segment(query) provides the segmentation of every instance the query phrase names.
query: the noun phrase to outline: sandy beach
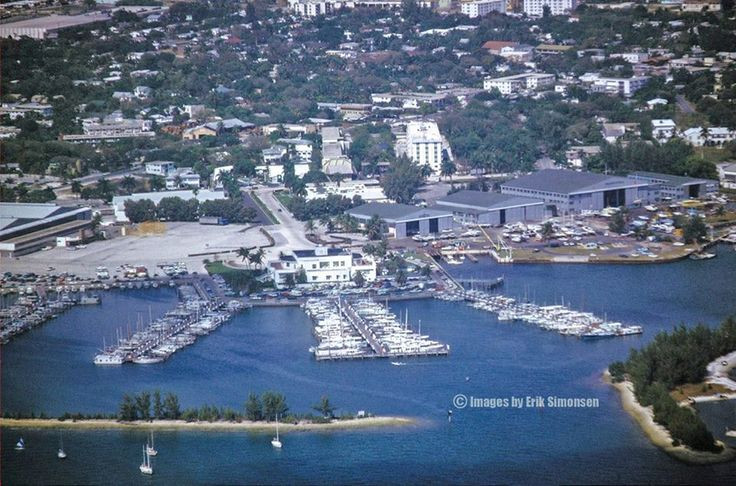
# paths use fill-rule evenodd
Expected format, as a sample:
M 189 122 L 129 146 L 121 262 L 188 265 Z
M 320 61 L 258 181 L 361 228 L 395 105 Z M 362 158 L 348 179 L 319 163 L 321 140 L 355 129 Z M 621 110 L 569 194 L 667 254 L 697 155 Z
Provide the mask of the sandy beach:
M 18 419 L 0 418 L 0 427 L 17 428 L 62 428 L 93 429 L 137 429 L 174 430 L 208 430 L 228 432 L 249 431 L 276 431 L 276 422 L 252 422 L 248 421 L 236 422 L 219 421 L 215 422 L 188 422 L 181 420 L 167 420 L 124 422 L 109 419 L 69 420 L 61 421 L 57 419 Z M 419 423 L 416 419 L 405 417 L 381 416 L 346 420 L 338 420 L 328 423 L 321 423 L 301 422 L 296 424 L 284 423 L 279 423 L 279 432 L 300 431 L 315 431 L 356 429 L 407 426 Z
M 733 449 L 718 441 L 723 448 L 722 452 L 716 453 L 697 451 L 684 446 L 673 446 L 671 436 L 668 430 L 655 422 L 652 407 L 644 407 L 639 404 L 634 395 L 632 382 L 626 381 L 616 383 L 612 382 L 609 372 L 606 370 L 603 376 L 604 381 L 612 385 L 619 393 L 624 410 L 636 421 L 652 443 L 673 457 L 683 462 L 699 465 L 727 462 L 736 458 L 736 449 Z

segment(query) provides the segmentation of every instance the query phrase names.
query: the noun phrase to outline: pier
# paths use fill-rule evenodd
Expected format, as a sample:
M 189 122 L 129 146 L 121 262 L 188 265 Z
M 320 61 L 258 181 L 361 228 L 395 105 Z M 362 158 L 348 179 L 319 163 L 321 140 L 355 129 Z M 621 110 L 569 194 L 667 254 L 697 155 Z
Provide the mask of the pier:
M 119 331 L 114 346 L 106 347 L 103 342 L 103 349 L 94 359 L 95 365 L 118 365 L 126 363 L 145 364 L 153 364 L 162 362 L 179 350 L 194 343 L 198 337 L 211 333 L 235 314 L 247 307 L 237 300 L 225 301 L 215 294 L 215 287 L 199 279 L 190 279 L 187 283 L 179 286 L 178 291 L 181 302 L 176 308 L 168 312 L 161 318 L 154 321 L 150 316 L 148 325 L 143 327 L 142 322 L 138 321 L 136 332 L 132 334 Z
M 479 290 L 450 291 L 437 294 L 436 298 L 449 301 L 464 301 L 470 306 L 477 309 L 495 313 L 500 322 L 517 322 L 522 321 L 537 325 L 543 329 L 555 331 L 563 335 L 573 336 L 583 339 L 593 339 L 640 334 L 644 331 L 641 326 L 633 325 L 626 326 L 619 322 L 613 322 L 599 317 L 589 312 L 575 311 L 565 304 L 541 306 L 528 302 L 518 302 L 512 298 L 497 294 L 493 295 Z
M 446 356 L 449 352 L 449 346 L 430 339 L 421 335 L 421 326 L 417 333 L 408 326 L 408 319 L 402 324 L 397 317 L 384 306 L 369 299 L 344 300 L 339 299 L 309 299 L 303 307 L 314 323 L 314 333 L 319 341 L 319 345 L 310 349 L 314 354 L 317 361 L 331 360 L 433 356 Z

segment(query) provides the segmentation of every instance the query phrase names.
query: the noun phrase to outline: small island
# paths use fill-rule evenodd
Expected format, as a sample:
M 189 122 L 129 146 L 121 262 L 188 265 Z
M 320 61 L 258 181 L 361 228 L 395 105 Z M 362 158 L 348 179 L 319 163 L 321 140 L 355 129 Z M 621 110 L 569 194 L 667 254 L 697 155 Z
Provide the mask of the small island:
M 733 460 L 736 456 L 736 450 L 715 439 L 692 406 L 696 401 L 735 398 L 736 383 L 723 380 L 721 375 L 714 377 L 715 363 L 719 364 L 718 373 L 736 364 L 736 319 L 730 317 L 714 330 L 700 324 L 690 330 L 681 325 L 671 333 L 662 332 L 648 345 L 640 350 L 632 349 L 626 362 L 613 362 L 604 374 L 604 379 L 615 387 L 620 394 L 623 407 L 636 421 L 651 441 L 666 452 L 677 459 L 690 464 L 709 464 Z
M 392 416 L 376 416 L 360 411 L 355 414 L 345 413 L 338 416 L 334 413 L 336 409 L 325 395 L 312 409 L 318 414 L 309 413 L 299 414 L 290 412 L 283 395 L 275 392 L 264 392 L 261 396 L 251 393 L 245 403 L 243 411 L 211 405 L 204 405 L 197 408 L 180 409 L 177 395 L 172 393 L 162 394 L 157 390 L 152 392 L 145 391 L 134 395 L 124 394 L 117 414 L 96 414 L 66 413 L 58 417 L 49 417 L 44 414 L 6 414 L 0 421 L 0 427 L 19 428 L 127 429 L 132 428 L 166 430 L 186 430 L 245 431 L 262 432 L 275 430 L 277 425 L 282 432 L 295 431 L 312 431 L 405 426 L 418 424 L 415 418 Z

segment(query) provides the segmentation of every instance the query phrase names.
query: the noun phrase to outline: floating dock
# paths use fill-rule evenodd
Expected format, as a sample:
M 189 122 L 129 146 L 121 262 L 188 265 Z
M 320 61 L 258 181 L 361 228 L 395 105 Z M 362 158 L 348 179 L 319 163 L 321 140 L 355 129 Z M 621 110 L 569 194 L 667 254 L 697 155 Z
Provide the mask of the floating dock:
M 407 317 L 402 324 L 395 314 L 391 313 L 386 306 L 369 299 L 344 300 L 339 299 L 310 299 L 302 306 L 315 324 L 314 332 L 319 342 L 318 346 L 310 348 L 317 361 L 330 360 L 432 356 L 445 356 L 449 354 L 450 346 L 432 340 L 427 336 L 421 335 L 421 322 L 417 332 L 410 328 Z

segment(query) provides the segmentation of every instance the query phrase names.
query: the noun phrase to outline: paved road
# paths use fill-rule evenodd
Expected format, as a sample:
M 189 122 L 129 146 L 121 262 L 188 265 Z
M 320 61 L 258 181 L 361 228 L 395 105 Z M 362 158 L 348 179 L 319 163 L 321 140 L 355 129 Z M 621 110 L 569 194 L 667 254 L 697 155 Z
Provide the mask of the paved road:
M 690 114 L 696 113 L 696 110 L 690 102 L 682 95 L 676 95 L 676 101 L 677 105 L 683 113 Z
M 264 227 L 275 238 L 275 246 L 270 250 L 276 254 L 280 251 L 299 249 L 310 249 L 315 247 L 314 243 L 310 242 L 305 236 L 304 223 L 295 219 L 291 214 L 278 200 L 274 195 L 276 189 L 272 188 L 262 188 L 255 191 L 257 195 L 264 204 L 275 216 L 279 220 L 279 224 Z

